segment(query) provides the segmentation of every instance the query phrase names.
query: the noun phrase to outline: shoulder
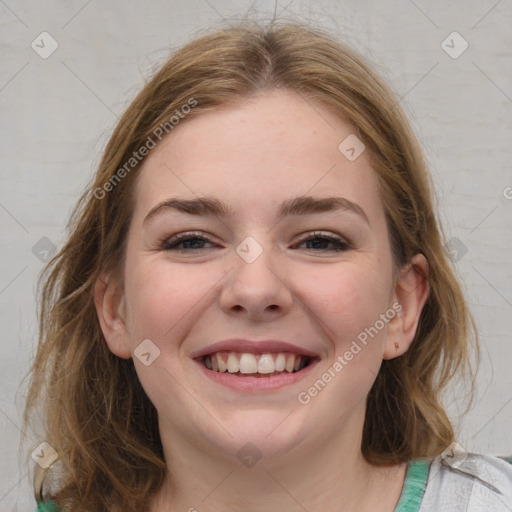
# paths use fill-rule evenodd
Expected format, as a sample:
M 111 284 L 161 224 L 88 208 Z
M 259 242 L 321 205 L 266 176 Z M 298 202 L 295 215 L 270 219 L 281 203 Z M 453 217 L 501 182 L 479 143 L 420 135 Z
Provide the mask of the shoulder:
M 501 458 L 489 455 L 459 451 L 452 451 L 443 453 L 431 461 L 425 493 L 420 512 L 434 512 L 453 511 L 475 512 L 491 510 L 495 512 L 512 512 L 512 466 L 510 458 Z

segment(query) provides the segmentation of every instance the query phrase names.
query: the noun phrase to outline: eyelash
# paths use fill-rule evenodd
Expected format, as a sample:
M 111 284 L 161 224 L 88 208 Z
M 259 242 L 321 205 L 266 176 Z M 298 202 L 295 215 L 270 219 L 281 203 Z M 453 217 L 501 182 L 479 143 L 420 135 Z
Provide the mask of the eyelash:
M 194 251 L 201 250 L 200 248 L 186 249 L 179 249 L 176 247 L 186 241 L 197 240 L 205 241 L 209 243 L 213 243 L 200 232 L 188 232 L 186 233 L 181 233 L 170 238 L 165 238 L 160 241 L 160 249 L 167 251 Z M 336 249 L 331 250 L 327 249 L 321 249 L 321 251 L 336 252 L 342 252 L 351 249 L 351 244 L 343 239 L 319 232 L 313 232 L 311 235 L 299 241 L 300 244 L 313 240 L 327 240 L 328 242 L 336 245 Z M 315 250 L 310 248 L 306 250 Z

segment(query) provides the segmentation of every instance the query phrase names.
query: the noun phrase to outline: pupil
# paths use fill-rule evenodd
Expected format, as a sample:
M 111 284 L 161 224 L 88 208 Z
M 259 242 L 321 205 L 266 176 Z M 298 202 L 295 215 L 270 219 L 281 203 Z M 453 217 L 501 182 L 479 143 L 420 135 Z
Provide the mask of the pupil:
M 322 248 L 326 249 L 325 244 L 329 242 L 328 241 L 324 239 L 317 238 L 309 241 L 313 246 L 312 248 L 318 248 L 316 249 Z
M 194 239 L 185 240 L 183 243 L 185 248 L 190 248 L 192 249 L 201 248 L 193 245 L 196 244 L 199 242 L 200 245 L 203 241 L 197 238 L 192 238 Z

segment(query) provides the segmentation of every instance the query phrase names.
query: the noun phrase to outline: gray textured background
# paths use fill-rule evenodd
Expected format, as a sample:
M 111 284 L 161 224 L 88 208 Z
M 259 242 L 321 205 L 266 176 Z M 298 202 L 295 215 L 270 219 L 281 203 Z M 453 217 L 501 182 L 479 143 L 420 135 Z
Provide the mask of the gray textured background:
M 168 53 L 191 39 L 202 29 L 246 16 L 266 20 L 276 11 L 280 18 L 311 20 L 335 33 L 370 58 L 401 98 L 401 104 L 412 118 L 434 175 L 440 209 L 457 267 L 479 326 L 483 350 L 475 407 L 462 419 L 454 401 L 449 410 L 459 430 L 459 442 L 468 450 L 512 455 L 512 335 L 512 175 L 510 168 L 512 133 L 512 0 L 453 1 L 401 0 L 371 1 L 256 1 L 204 0 L 137 2 L 116 0 L 105 5 L 97 0 L 51 1 L 0 1 L 0 107 L 2 115 L 0 213 L 0 309 L 2 333 L 0 340 L 0 511 L 32 511 L 33 507 L 26 466 L 18 445 L 22 440 L 26 448 L 33 448 L 43 440 L 20 432 L 20 420 L 25 386 L 21 385 L 34 351 L 37 336 L 35 282 L 48 250 L 63 243 L 70 210 L 94 171 L 111 130 L 125 107 Z M 32 41 L 40 53 L 51 49 L 49 36 L 37 37 L 45 30 L 59 43 L 56 51 L 44 60 L 31 46 Z M 460 42 L 450 34 L 456 30 L 470 47 L 455 59 Z

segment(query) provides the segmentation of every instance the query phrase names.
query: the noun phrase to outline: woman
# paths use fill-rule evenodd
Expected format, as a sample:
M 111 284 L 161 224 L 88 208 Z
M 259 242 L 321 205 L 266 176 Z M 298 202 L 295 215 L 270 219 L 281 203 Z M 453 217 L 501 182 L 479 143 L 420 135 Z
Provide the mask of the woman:
M 511 510 L 512 469 L 500 458 L 466 453 L 457 443 L 439 396 L 455 374 L 470 376 L 469 351 L 476 338 L 470 313 L 443 249 L 443 239 L 432 203 L 429 178 L 417 143 L 393 95 L 361 58 L 320 31 L 294 24 L 261 27 L 246 24 L 209 34 L 180 49 L 148 83 L 126 111 L 109 142 L 95 179 L 76 207 L 69 239 L 45 273 L 41 313 L 41 335 L 25 417 L 42 403 L 47 423 L 44 439 L 55 460 L 36 465 L 36 497 L 40 510 L 107 511 L 245 510 L 370 511 Z

